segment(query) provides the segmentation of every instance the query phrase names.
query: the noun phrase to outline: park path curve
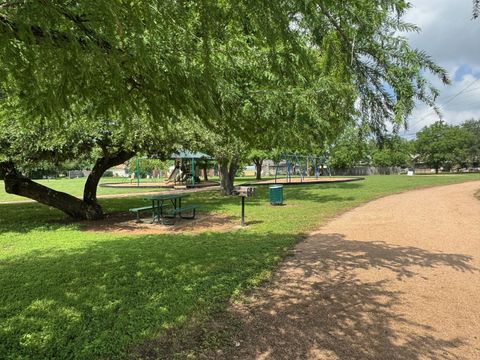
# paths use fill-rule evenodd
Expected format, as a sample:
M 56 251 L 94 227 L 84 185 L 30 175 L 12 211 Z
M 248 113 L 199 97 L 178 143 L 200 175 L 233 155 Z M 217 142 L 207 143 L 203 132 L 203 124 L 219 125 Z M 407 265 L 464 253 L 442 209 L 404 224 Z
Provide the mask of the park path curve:
M 248 300 L 233 306 L 233 311 L 242 321 L 232 349 L 217 353 L 220 357 L 238 359 L 380 359 L 384 360 L 443 359 L 480 359 L 480 201 L 473 196 L 480 188 L 480 181 L 458 184 L 412 191 L 379 199 L 356 208 L 334 219 L 295 248 L 294 254 L 287 259 L 268 285 L 254 292 Z

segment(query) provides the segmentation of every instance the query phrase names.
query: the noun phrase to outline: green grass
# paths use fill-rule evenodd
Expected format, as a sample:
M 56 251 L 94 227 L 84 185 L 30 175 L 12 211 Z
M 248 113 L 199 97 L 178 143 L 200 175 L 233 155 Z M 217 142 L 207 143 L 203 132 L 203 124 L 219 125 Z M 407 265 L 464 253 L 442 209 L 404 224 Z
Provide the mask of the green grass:
M 165 337 L 167 329 L 180 327 L 193 319 L 207 320 L 214 313 L 223 309 L 232 297 L 268 278 L 288 249 L 306 233 L 316 228 L 329 217 L 371 199 L 395 192 L 426 186 L 454 183 L 469 180 L 480 180 L 479 175 L 459 175 L 446 177 L 372 176 L 361 182 L 284 187 L 286 206 L 271 207 L 267 201 L 267 187 L 259 187 L 255 198 L 247 200 L 246 216 L 250 226 L 246 229 L 220 233 L 160 235 L 125 235 L 85 232 L 81 231 L 78 224 L 66 221 L 58 211 L 36 204 L 0 205 L 0 359 L 74 358 L 83 359 L 106 358 L 125 358 L 148 339 Z M 194 193 L 188 200 L 201 205 L 203 212 L 218 212 L 239 218 L 239 199 L 222 197 L 213 192 Z M 101 202 L 107 211 L 124 210 L 144 203 L 141 197 L 105 199 Z
M 40 180 L 34 180 L 37 182 L 48 187 L 77 196 L 82 196 L 84 184 L 85 184 L 86 178 L 67 179 L 68 178 L 58 178 L 60 179 Z M 148 192 L 165 191 L 169 189 L 163 188 L 120 188 L 98 187 L 98 195 L 125 194 L 133 194 L 141 192 Z M 0 179 L 0 202 L 12 202 L 29 200 L 28 198 L 6 193 L 4 189 L 4 182 Z M 130 179 L 120 178 L 102 178 L 100 184 L 104 183 L 123 182 L 130 183 Z M 241 177 L 236 179 L 236 183 L 248 182 L 252 182 L 253 177 Z M 154 180 L 142 179 L 142 182 L 147 184 Z M 218 181 L 218 177 L 211 177 L 211 181 Z M 136 185 L 134 181 L 132 185 Z
M 39 180 L 34 180 L 37 182 L 53 189 L 71 194 L 80 197 L 83 195 L 83 189 L 86 179 L 87 178 L 66 179 L 68 178 L 57 178 L 59 179 Z M 122 188 L 100 187 L 98 189 L 98 195 L 130 194 L 149 192 L 165 191 L 169 188 Z M 15 195 L 6 193 L 3 180 L 0 180 L 0 203 L 3 202 L 29 201 L 31 199 Z M 106 183 L 123 182 L 130 183 L 130 179 L 126 178 L 102 178 L 99 184 Z M 236 184 L 249 183 L 255 183 L 256 181 L 254 177 L 238 177 L 236 180 Z M 148 183 L 154 181 L 150 179 L 142 179 L 142 183 Z M 209 180 L 214 181 L 219 181 L 218 177 L 210 177 Z M 261 180 L 269 180 L 275 177 L 265 177 Z M 133 186 L 137 183 L 133 182 Z
M 34 180 L 37 182 L 48 187 L 77 196 L 82 196 L 83 192 L 83 189 L 86 179 L 84 178 L 69 179 L 63 178 L 58 179 L 42 180 Z M 98 187 L 98 195 L 121 194 L 137 193 L 139 192 L 162 191 L 169 190 L 164 188 L 156 188 L 152 189 L 148 188 L 118 188 Z M 0 202 L 8 202 L 29 200 L 28 198 L 6 193 L 4 187 L 4 182 L 0 179 Z M 130 179 L 108 178 L 102 178 L 100 183 L 121 182 L 130 182 Z

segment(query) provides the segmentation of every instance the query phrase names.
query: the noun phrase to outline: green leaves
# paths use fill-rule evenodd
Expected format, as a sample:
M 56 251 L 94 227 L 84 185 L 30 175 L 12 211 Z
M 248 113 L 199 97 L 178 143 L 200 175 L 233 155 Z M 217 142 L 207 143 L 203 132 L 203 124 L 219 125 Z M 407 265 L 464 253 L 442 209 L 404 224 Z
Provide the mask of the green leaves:
M 417 138 L 415 142 L 415 147 L 417 152 L 425 163 L 438 171 L 440 167 L 444 166 L 449 169 L 455 165 L 464 165 L 466 162 L 466 142 L 470 134 L 463 128 L 449 125 L 439 120 L 438 122 L 426 127 L 417 133 Z
M 335 2 L 288 0 L 269 2 L 260 2 L 248 0 L 211 2 L 207 1 L 180 2 L 171 0 L 153 1 L 103 1 L 83 0 L 63 4 L 47 2 L 19 2 L 2 9 L 0 20 L 0 57 L 3 67 L 0 73 L 0 86 L 17 105 L 8 111 L 16 110 L 25 118 L 61 119 L 66 112 L 76 116 L 78 112 L 91 117 L 116 117 L 127 123 L 132 114 L 145 117 L 150 121 L 164 123 L 179 116 L 196 116 L 207 123 L 213 117 L 220 121 L 223 112 L 218 108 L 218 95 L 230 94 L 230 76 L 261 61 L 268 87 L 299 86 L 320 63 L 326 73 L 336 72 L 341 78 L 355 86 L 362 115 L 374 130 L 380 130 L 385 119 L 398 123 L 411 112 L 414 97 L 431 104 L 432 91 L 421 75 L 422 70 L 430 71 L 447 81 L 444 71 L 438 67 L 423 53 L 412 50 L 398 32 L 418 31 L 415 26 L 401 22 L 400 18 L 408 7 L 408 2 L 396 0 L 372 0 L 351 3 L 347 6 Z
M 335 139 L 349 122 L 359 118 L 372 132 L 383 133 L 389 122 L 399 127 L 411 112 L 416 99 L 433 106 L 437 92 L 423 76 L 428 70 L 447 82 L 446 73 L 424 53 L 410 48 L 401 32 L 419 31 L 414 25 L 403 23 L 401 17 L 410 5 L 404 0 L 364 0 L 345 4 L 315 0 L 288 0 L 261 2 L 252 0 L 192 1 L 161 0 L 149 1 L 127 1 L 84 0 L 73 2 L 19 1 L 0 10 L 0 80 L 2 116 L 15 120 L 15 132 L 28 132 L 29 127 L 42 126 L 40 133 L 49 133 L 49 140 L 38 139 L 38 153 L 45 154 L 42 148 L 73 148 L 68 132 L 79 142 L 88 144 L 96 129 L 114 131 L 112 143 L 152 153 L 158 141 L 168 134 L 169 143 L 181 147 L 189 139 L 190 146 L 209 147 L 227 153 L 251 147 L 286 148 L 316 151 Z M 11 145 L 18 139 L 15 135 L 6 137 Z M 8 150 L 0 149 L 2 156 L 14 156 Z

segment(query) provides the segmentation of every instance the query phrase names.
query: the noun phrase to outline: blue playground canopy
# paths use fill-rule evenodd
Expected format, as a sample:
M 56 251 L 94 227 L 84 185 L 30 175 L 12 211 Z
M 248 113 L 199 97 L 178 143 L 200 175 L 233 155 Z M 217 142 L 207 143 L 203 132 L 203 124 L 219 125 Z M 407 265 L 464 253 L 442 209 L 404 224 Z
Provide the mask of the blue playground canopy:
M 185 159 L 207 159 L 211 160 L 213 158 L 205 153 L 197 152 L 181 151 L 177 153 L 173 153 L 171 156 L 172 159 L 176 159 L 180 158 Z

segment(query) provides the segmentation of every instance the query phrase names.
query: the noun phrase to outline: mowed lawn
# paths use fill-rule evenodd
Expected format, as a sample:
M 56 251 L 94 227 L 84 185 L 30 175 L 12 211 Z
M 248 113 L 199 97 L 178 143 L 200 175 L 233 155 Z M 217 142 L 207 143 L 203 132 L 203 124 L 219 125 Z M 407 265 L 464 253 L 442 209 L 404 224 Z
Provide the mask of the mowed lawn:
M 128 358 L 133 353 L 141 353 L 142 346 L 151 339 L 163 339 L 168 332 L 194 320 L 200 326 L 227 306 L 228 302 L 247 288 L 267 279 L 289 248 L 332 216 L 361 203 L 387 194 L 420 187 L 480 179 L 480 175 L 458 175 L 454 176 L 373 176 L 359 182 L 285 187 L 286 206 L 271 207 L 267 200 L 267 187 L 258 187 L 256 198 L 246 200 L 248 228 L 218 233 L 155 235 L 125 235 L 85 232 L 80 229 L 79 224 L 66 221 L 61 212 L 36 204 L 0 205 L 0 359 L 39 359 L 50 358 L 67 359 Z M 219 196 L 215 191 L 192 194 L 189 200 L 200 205 L 203 213 L 222 213 L 239 218 L 239 198 Z M 124 210 L 144 203 L 141 197 L 105 199 L 101 202 L 107 211 Z M 194 357 L 196 348 L 192 348 L 188 353 Z
M 136 183 L 135 180 L 131 183 L 129 178 L 107 177 L 101 179 L 100 184 L 111 183 L 118 183 L 116 182 L 131 184 L 132 188 L 121 188 L 105 187 L 99 186 L 97 191 L 99 196 L 104 195 L 131 194 L 139 193 L 165 191 L 169 191 L 169 188 L 149 188 L 135 187 Z M 86 179 L 87 178 L 77 178 L 73 179 L 61 178 L 56 179 L 52 179 L 34 180 L 37 182 L 53 189 L 71 194 L 80 198 L 83 194 L 83 189 Z M 3 180 L 0 180 L 0 203 L 3 202 L 29 201 L 30 199 L 12 194 L 6 193 Z M 252 177 L 241 177 L 236 179 L 236 183 L 249 182 L 254 182 Z M 141 184 L 147 184 L 158 181 L 154 179 L 141 179 Z M 210 180 L 214 182 L 219 181 L 218 177 L 211 177 Z M 268 180 L 272 178 L 264 178 Z
M 72 179 L 60 178 L 58 179 L 52 179 L 34 180 L 37 182 L 53 189 L 81 197 L 83 193 L 83 188 L 86 178 L 78 178 Z M 123 194 L 143 192 L 147 192 L 164 191 L 169 189 L 161 188 L 120 188 L 98 187 L 98 195 Z M 6 193 L 3 180 L 0 180 L 0 202 L 26 201 L 28 198 Z M 124 182 L 130 184 L 130 179 L 126 178 L 110 178 L 106 177 L 101 179 L 100 184 L 105 183 Z M 150 179 L 142 179 L 143 182 L 148 183 L 154 180 Z M 134 181 L 131 185 L 135 185 Z

